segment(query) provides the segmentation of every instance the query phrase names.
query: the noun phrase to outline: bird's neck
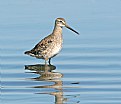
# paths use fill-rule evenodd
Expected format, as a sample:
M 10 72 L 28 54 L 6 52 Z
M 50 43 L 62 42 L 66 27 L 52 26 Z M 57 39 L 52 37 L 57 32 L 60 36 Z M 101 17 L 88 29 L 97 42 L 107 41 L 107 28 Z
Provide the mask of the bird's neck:
M 62 35 L 62 27 L 58 26 L 55 26 L 53 31 L 53 35 Z

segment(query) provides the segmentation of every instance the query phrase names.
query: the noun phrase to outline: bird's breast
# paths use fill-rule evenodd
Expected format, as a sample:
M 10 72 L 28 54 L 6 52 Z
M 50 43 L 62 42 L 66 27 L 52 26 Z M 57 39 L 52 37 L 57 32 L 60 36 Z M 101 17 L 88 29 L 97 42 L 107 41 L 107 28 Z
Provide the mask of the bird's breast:
M 51 57 L 52 57 L 58 54 L 62 48 L 62 41 L 63 43 L 62 39 L 60 40 L 56 41 L 58 42 L 53 42 L 56 44 L 53 44 L 51 51 Z

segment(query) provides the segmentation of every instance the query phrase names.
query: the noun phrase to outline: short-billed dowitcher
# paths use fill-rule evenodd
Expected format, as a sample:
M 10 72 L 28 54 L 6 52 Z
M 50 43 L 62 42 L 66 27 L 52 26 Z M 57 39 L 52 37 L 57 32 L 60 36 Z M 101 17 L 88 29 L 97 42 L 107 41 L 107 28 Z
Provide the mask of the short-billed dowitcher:
M 57 18 L 55 21 L 55 26 L 53 32 L 49 35 L 40 41 L 32 50 L 28 51 L 27 51 L 24 53 L 37 58 L 43 59 L 45 60 L 45 64 L 49 59 L 49 65 L 50 63 L 51 58 L 52 58 L 58 54 L 62 48 L 63 39 L 62 36 L 62 28 L 65 27 L 71 30 L 77 34 L 79 34 L 78 32 L 73 29 L 69 26 L 67 24 L 64 18 Z

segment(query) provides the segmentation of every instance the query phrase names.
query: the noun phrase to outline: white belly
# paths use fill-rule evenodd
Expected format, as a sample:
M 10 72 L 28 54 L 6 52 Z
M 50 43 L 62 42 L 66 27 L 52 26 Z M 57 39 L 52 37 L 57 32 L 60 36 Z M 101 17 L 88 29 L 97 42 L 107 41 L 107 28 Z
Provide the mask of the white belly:
M 62 47 L 63 46 L 57 45 L 59 46 L 55 46 L 51 51 L 51 53 L 50 57 L 54 57 L 56 55 L 61 51 Z

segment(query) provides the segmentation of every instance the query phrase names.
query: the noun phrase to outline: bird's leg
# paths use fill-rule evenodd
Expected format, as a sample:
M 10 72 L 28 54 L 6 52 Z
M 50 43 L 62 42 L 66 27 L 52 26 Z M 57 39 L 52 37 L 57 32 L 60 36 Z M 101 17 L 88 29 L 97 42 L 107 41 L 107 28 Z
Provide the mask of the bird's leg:
M 47 63 L 47 60 L 49 59 L 45 59 L 45 71 L 43 72 L 47 73 L 49 69 L 49 67 Z
M 47 60 L 45 60 L 45 66 L 47 66 Z
M 49 65 L 51 65 L 51 64 L 50 61 L 51 63 L 51 58 L 49 58 Z

